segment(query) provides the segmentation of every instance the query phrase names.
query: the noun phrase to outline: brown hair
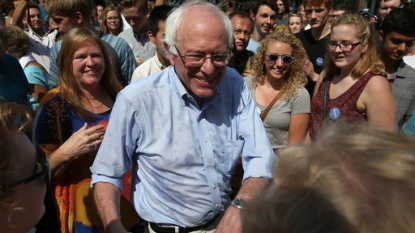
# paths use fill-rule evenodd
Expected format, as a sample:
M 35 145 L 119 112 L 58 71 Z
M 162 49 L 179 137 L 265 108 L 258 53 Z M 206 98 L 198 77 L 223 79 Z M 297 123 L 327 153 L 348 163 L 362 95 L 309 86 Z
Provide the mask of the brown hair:
M 334 1 L 332 0 L 304 0 L 303 3 L 304 7 L 306 6 L 304 5 L 309 5 L 309 4 L 313 6 L 319 6 L 323 4 L 324 4 L 325 7 L 330 10 L 331 9 L 332 9 L 334 5 Z
M 8 52 L 19 58 L 27 54 L 29 50 L 29 39 L 27 35 L 20 27 L 13 25 L 6 25 L 9 30 L 11 35 L 9 39 L 8 48 Z
M 107 26 L 107 15 L 109 11 L 116 11 L 118 15 L 119 19 L 119 34 L 123 29 L 123 21 L 121 15 L 121 11 L 118 7 L 114 6 L 107 6 L 103 11 L 101 17 L 102 22 L 100 27 L 101 31 L 105 32 L 106 33 L 110 33 L 110 31 Z
M 92 14 L 94 10 L 94 6 L 93 1 L 87 0 L 47 0 L 46 4 L 45 5 L 45 10 L 48 14 L 49 15 L 60 15 L 72 18 L 76 18 L 76 12 L 81 12 L 84 19 L 85 20 L 91 20 Z
M 82 46 L 85 41 L 91 41 L 97 44 L 100 48 L 103 54 L 105 66 L 105 69 L 102 77 L 100 83 L 109 94 L 113 100 L 115 100 L 117 93 L 123 88 L 117 79 L 110 61 L 109 56 L 103 41 L 101 40 L 99 36 L 89 29 L 81 27 L 72 29 L 64 36 L 59 54 L 57 63 L 59 72 L 58 72 L 61 90 L 66 100 L 74 110 L 78 114 L 85 119 L 92 119 L 92 116 L 83 108 L 82 101 L 83 97 L 82 93 L 79 89 L 79 85 L 72 71 L 72 62 L 75 52 Z
M 121 10 L 125 8 L 137 7 L 139 11 L 145 12 L 147 10 L 148 6 L 148 1 L 146 0 L 120 0 L 117 4 L 117 6 L 121 8 Z

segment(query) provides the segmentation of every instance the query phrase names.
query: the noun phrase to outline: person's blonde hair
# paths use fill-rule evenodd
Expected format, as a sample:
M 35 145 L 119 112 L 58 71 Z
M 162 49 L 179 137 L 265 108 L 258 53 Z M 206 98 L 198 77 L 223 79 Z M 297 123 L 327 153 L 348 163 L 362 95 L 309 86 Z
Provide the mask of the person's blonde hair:
M 104 43 L 98 35 L 91 30 L 83 27 L 82 27 L 72 29 L 64 36 L 59 54 L 57 63 L 60 88 L 65 99 L 73 109 L 77 113 L 84 119 L 91 120 L 92 118 L 91 114 L 86 110 L 84 108 L 82 104 L 84 97 L 79 87 L 78 81 L 73 74 L 73 69 L 72 62 L 74 57 L 74 53 L 87 41 L 93 42 L 99 46 L 102 52 L 105 66 L 104 72 L 102 77 L 100 83 L 109 94 L 112 99 L 115 100 L 116 96 L 122 87 L 117 78 L 112 67 L 109 56 Z
M 299 145 L 287 148 L 279 154 L 279 159 L 272 188 L 268 189 L 262 196 L 267 197 L 273 197 L 265 200 L 261 198 L 246 205 L 247 212 L 243 214 L 244 218 L 243 222 L 248 225 L 273 225 L 267 228 L 288 229 L 287 231 L 271 231 L 274 232 L 302 232 L 295 230 L 308 225 L 308 229 L 321 229 L 313 232 L 334 232 L 322 227 L 321 222 L 327 227 L 335 221 L 339 225 L 333 227 L 341 232 L 366 233 L 388 233 L 393 232 L 412 233 L 415 228 L 415 156 L 415 139 L 404 135 L 390 132 L 364 124 L 347 124 L 343 122 L 336 122 L 328 126 L 315 142 L 309 145 Z M 262 221 L 256 214 L 262 210 L 267 212 L 268 219 Z M 272 232 L 270 231 L 250 231 L 254 232 Z M 280 223 L 278 227 L 274 222 Z M 262 208 L 256 206 L 261 204 Z
M 11 135 L 16 134 L 21 131 L 26 132 L 30 130 L 32 121 L 31 111 L 28 107 L 11 102 L 4 103 L 0 103 L 0 209 L 10 209 L 13 205 L 13 197 L 14 183 L 19 175 L 18 173 L 20 165 L 15 156 L 15 148 L 11 145 L 16 145 L 12 141 Z
M 365 53 L 362 54 L 358 62 L 351 72 L 351 77 L 355 79 L 360 78 L 365 73 L 369 70 L 376 74 L 380 74 L 384 72 L 384 64 L 380 60 L 376 53 L 376 43 L 372 32 L 369 24 L 366 19 L 361 16 L 357 14 L 347 14 L 339 17 L 332 22 L 331 31 L 335 27 L 341 25 L 350 25 L 355 27 L 357 31 L 357 37 L 362 44 L 368 42 L 368 47 Z M 329 75 L 340 75 L 340 68 L 337 67 L 331 59 L 328 50 L 325 56 L 324 67 Z
M 303 30 L 306 25 L 306 23 L 303 18 L 302 15 L 294 13 L 290 13 L 292 14 L 289 14 L 287 22 L 287 26 L 288 28 L 290 24 L 290 20 L 292 17 L 296 17 L 300 18 L 301 26 L 301 31 L 303 31 Z
M 255 61 L 253 66 L 254 74 L 254 85 L 264 84 L 266 74 L 266 70 L 264 62 L 266 58 L 265 54 L 268 46 L 272 43 L 279 42 L 285 43 L 291 46 L 293 51 L 292 56 L 294 57 L 294 61 L 291 65 L 290 70 L 286 73 L 283 85 L 281 90 L 284 94 L 284 98 L 288 99 L 294 96 L 297 92 L 297 88 L 300 86 L 304 86 L 307 82 L 307 79 L 303 67 L 304 62 L 307 57 L 306 52 L 300 40 L 295 36 L 288 31 L 285 27 L 284 29 L 278 29 L 273 33 L 267 36 L 262 40 L 258 49 L 255 56 Z

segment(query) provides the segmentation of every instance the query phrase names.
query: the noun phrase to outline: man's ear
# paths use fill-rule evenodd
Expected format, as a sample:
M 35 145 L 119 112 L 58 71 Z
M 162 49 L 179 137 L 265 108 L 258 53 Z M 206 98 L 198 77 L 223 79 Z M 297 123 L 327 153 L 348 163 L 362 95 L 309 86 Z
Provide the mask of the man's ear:
M 79 25 L 83 23 L 84 18 L 81 12 L 76 12 L 75 15 L 75 19 L 77 24 Z
M 170 60 L 171 65 L 174 66 L 175 64 L 174 60 L 174 56 L 170 51 L 169 47 L 167 43 L 163 42 L 163 44 L 165 48 L 165 49 L 168 53 Z
M 156 41 L 156 35 L 152 34 L 154 33 L 150 31 L 148 31 L 148 36 L 150 40 L 154 45 Z
M 250 16 L 254 21 L 255 23 L 255 16 L 252 11 L 250 14 Z
M 31 26 L 29 25 L 28 25 L 27 18 L 25 17 L 23 17 L 22 22 L 28 26 Z
M 379 30 L 379 31 L 378 35 L 381 42 L 385 39 L 384 38 L 385 34 L 384 34 L 383 30 Z
M 149 16 L 150 10 L 148 7 L 144 12 L 144 13 L 148 18 Z

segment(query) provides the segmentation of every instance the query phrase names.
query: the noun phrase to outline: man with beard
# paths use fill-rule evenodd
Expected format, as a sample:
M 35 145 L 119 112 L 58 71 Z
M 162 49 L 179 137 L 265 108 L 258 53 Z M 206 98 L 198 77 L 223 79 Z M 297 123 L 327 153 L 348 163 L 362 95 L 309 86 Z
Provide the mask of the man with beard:
M 379 36 L 381 43 L 381 48 L 379 54 L 382 61 L 385 65 L 385 70 L 388 76 L 388 80 L 390 81 L 393 95 L 396 103 L 396 117 L 397 125 L 400 129 L 403 124 L 410 118 L 415 108 L 415 94 L 414 90 L 415 84 L 415 69 L 405 63 L 402 58 L 408 51 L 415 41 L 415 9 L 398 8 L 391 11 L 386 16 L 383 21 L 382 28 L 379 32 Z
M 263 0 L 261 1 L 257 1 L 254 6 L 252 10 L 251 17 L 254 21 L 255 27 L 253 34 L 249 42 L 247 49 L 255 53 L 260 44 L 261 40 L 267 35 L 274 31 L 274 25 L 276 21 L 276 15 L 278 11 L 278 8 L 275 1 L 269 0 Z
M 228 65 L 230 67 L 234 68 L 241 75 L 245 77 L 251 74 L 251 71 L 254 61 L 255 54 L 251 51 L 246 49 L 247 47 L 254 29 L 254 23 L 247 13 L 239 11 L 230 14 L 229 17 L 231 21 L 233 28 L 234 43 L 232 50 L 233 55 Z
M 166 27 L 166 21 L 168 14 L 172 7 L 165 5 L 155 6 L 151 12 L 148 19 L 148 25 L 149 27 L 148 36 L 150 40 L 156 47 L 156 54 L 151 58 L 146 61 L 138 67 L 134 71 L 131 82 L 139 79 L 150 75 L 159 72 L 165 68 L 170 65 L 170 61 L 167 52 L 165 48 L 164 42 Z

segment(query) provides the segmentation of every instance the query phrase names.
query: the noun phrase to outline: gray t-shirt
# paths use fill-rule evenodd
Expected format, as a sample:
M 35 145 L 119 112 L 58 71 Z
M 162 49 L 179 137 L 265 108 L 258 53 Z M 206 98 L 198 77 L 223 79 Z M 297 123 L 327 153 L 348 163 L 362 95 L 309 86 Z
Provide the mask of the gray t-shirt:
M 310 113 L 310 98 L 307 90 L 303 87 L 297 87 L 297 93 L 293 97 L 288 100 L 283 99 L 279 102 L 273 105 L 263 123 L 272 148 L 275 149 L 285 148 L 288 143 L 288 134 L 290 123 L 290 119 L 291 115 L 301 114 L 305 114 Z M 250 76 L 245 78 L 250 92 L 256 104 L 258 115 L 265 110 L 268 106 L 259 105 L 256 101 L 255 93 L 256 91 L 256 87 L 253 83 L 254 77 Z
M 388 79 L 391 85 L 393 95 L 395 100 L 396 106 L 396 119 L 398 127 L 402 126 L 404 122 L 403 122 L 406 115 L 411 115 L 415 109 L 415 90 L 414 92 L 415 80 L 414 78 L 415 74 L 415 69 L 406 64 L 401 60 L 397 71 L 389 76 Z

